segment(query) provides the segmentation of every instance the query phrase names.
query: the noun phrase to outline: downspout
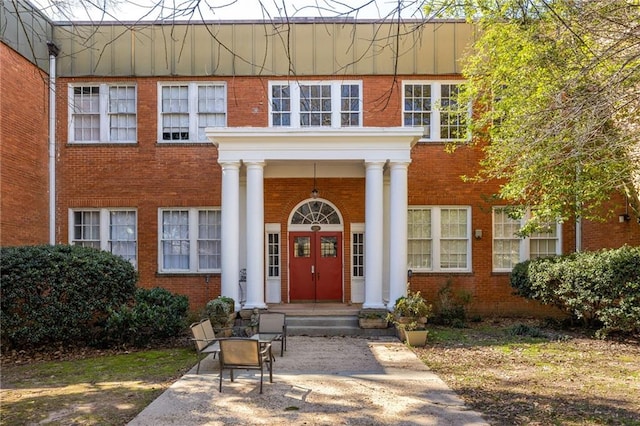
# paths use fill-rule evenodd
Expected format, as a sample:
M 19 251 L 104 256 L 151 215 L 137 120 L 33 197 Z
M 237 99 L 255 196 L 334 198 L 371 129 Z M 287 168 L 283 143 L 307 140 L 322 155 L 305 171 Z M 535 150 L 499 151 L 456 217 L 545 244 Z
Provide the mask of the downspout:
M 55 245 L 56 231 L 56 135 L 55 131 L 56 119 L 56 58 L 59 53 L 59 49 L 52 41 L 48 41 L 47 45 L 49 53 L 49 241 L 50 245 Z
M 582 220 L 581 216 L 582 208 L 582 204 L 578 194 L 576 194 L 576 211 L 575 234 L 575 252 L 578 253 L 582 251 Z M 581 176 L 581 167 L 579 164 L 576 169 L 577 175 L 577 179 L 579 180 Z

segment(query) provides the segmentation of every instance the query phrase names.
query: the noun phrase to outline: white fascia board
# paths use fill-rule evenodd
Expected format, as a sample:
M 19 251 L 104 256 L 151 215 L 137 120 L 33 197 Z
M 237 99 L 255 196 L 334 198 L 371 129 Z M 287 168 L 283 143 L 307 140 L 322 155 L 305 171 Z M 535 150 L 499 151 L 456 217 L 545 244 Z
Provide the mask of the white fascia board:
M 353 160 L 376 161 L 410 161 L 410 151 L 422 135 L 423 128 L 394 127 L 386 128 L 381 127 L 325 129 L 270 128 L 238 127 L 228 128 L 206 128 L 207 138 L 218 147 L 220 161 L 309 160 Z

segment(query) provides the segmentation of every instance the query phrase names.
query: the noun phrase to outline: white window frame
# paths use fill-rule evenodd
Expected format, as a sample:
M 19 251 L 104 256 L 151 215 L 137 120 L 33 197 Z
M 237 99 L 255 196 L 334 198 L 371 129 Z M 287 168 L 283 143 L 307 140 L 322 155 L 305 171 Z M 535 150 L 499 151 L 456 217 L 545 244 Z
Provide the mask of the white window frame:
M 68 115 L 69 119 L 68 138 L 68 143 L 111 143 L 120 144 L 137 143 L 137 85 L 134 83 L 85 83 L 69 84 L 68 89 Z M 75 132 L 75 123 L 78 113 L 77 111 L 74 92 L 76 88 L 89 88 L 92 87 L 97 87 L 99 91 L 98 96 L 98 108 L 97 115 L 99 115 L 99 139 L 81 140 L 77 140 Z M 132 139 L 120 140 L 111 140 L 111 117 L 117 115 L 133 115 L 135 124 L 135 137 Z M 110 108 L 110 87 L 134 88 L 134 97 L 133 101 L 134 111 L 118 111 L 112 112 Z
M 228 95 L 226 82 L 219 81 L 211 82 L 193 82 L 171 81 L 158 82 L 158 92 L 157 90 L 158 102 L 157 137 L 158 143 L 168 144 L 169 143 L 209 143 L 206 139 L 201 140 L 198 136 L 199 123 L 198 94 L 198 88 L 206 86 L 214 86 L 223 88 L 224 104 L 224 111 L 219 113 L 224 115 L 224 123 L 221 127 L 226 127 L 228 116 Z M 163 101 L 162 92 L 164 87 L 169 87 L 172 86 L 187 86 L 188 95 L 188 107 L 187 111 L 188 117 L 189 138 L 185 139 L 163 139 L 163 128 L 164 124 L 163 117 Z
M 406 86 L 411 85 L 425 85 L 430 86 L 431 90 L 430 109 L 431 116 L 428 135 L 426 132 L 420 140 L 420 142 L 458 141 L 469 141 L 471 137 L 470 132 L 466 130 L 466 137 L 462 139 L 445 138 L 441 136 L 441 107 L 440 107 L 442 88 L 443 85 L 464 85 L 466 81 L 460 80 L 440 80 L 436 81 L 430 80 L 407 80 L 402 82 L 402 123 L 403 127 L 409 127 L 405 125 L 405 114 L 412 111 L 405 111 L 406 103 L 405 95 L 406 93 Z M 472 110 L 470 104 L 467 108 L 467 120 L 471 119 Z
M 364 262 L 365 258 L 364 249 L 365 249 L 364 236 L 365 227 L 364 224 L 351 224 L 351 275 L 352 279 L 364 279 L 365 273 L 365 266 Z M 356 254 L 357 245 L 361 249 L 360 253 Z M 355 272 L 356 267 L 361 268 L 361 272 Z M 362 241 L 356 242 L 356 235 Z M 356 255 L 358 258 L 356 261 Z
M 427 268 L 408 264 L 408 268 L 415 272 L 434 272 L 439 273 L 462 272 L 471 272 L 472 268 L 472 246 L 471 242 L 472 216 L 472 210 L 470 206 L 451 205 L 453 206 L 409 206 L 409 212 L 429 210 L 431 223 L 431 237 L 426 239 L 431 241 L 431 267 Z M 442 235 L 441 222 L 442 211 L 448 209 L 461 210 L 466 211 L 466 238 L 461 238 L 447 237 Z M 443 257 L 442 240 L 458 239 L 466 241 L 466 267 L 441 267 L 441 258 Z M 408 241 L 414 239 L 412 235 L 411 229 L 408 229 Z M 425 238 L 417 239 L 418 241 Z
M 267 279 L 280 279 L 282 272 L 282 258 L 281 247 L 282 239 L 279 224 L 265 224 L 265 259 L 266 271 L 265 271 Z M 274 236 L 278 239 L 276 243 L 270 242 L 270 236 Z M 270 249 L 271 247 L 275 248 L 276 252 L 274 255 Z M 272 271 L 277 268 L 277 274 L 273 274 Z M 274 259 L 278 263 L 274 264 Z
M 126 212 L 134 214 L 134 219 L 133 240 L 115 240 L 130 242 L 134 243 L 135 251 L 133 258 L 128 259 L 137 270 L 138 262 L 138 218 L 137 209 L 133 208 L 114 208 L 110 209 L 86 208 L 74 208 L 68 210 L 68 220 L 69 226 L 68 232 L 69 238 L 68 240 L 71 245 L 80 245 L 85 246 L 84 241 L 94 241 L 98 243 L 100 250 L 107 251 L 115 254 L 111 242 L 111 212 Z M 97 235 L 93 235 L 94 238 L 90 239 L 76 238 L 75 233 L 76 228 L 75 213 L 96 213 L 99 215 L 98 224 L 98 230 Z M 86 246 L 98 248 L 93 244 L 87 244 Z
M 269 127 L 304 128 L 309 128 L 313 129 L 322 128 L 341 128 L 341 113 L 358 113 L 358 124 L 349 127 L 362 127 L 363 123 L 363 92 L 362 81 L 358 80 L 311 80 L 289 81 L 269 81 Z M 301 86 L 315 86 L 326 85 L 331 86 L 331 126 L 302 126 L 300 122 L 301 110 L 300 108 L 301 94 L 300 90 Z M 273 114 L 286 111 L 273 111 L 272 95 L 274 86 L 289 86 L 290 90 L 290 126 L 273 125 Z M 359 100 L 358 104 L 359 108 L 357 111 L 342 111 L 342 98 L 341 89 L 343 85 L 357 85 L 359 89 Z
M 212 273 L 219 273 L 222 268 L 201 268 L 199 264 L 198 241 L 200 240 L 198 232 L 199 224 L 199 213 L 205 211 L 218 212 L 221 217 L 221 209 L 216 207 L 190 207 L 176 207 L 174 208 L 162 208 L 158 209 L 158 269 L 159 273 L 199 273 L 203 272 Z M 164 268 L 164 259 L 163 244 L 164 240 L 163 227 L 163 213 L 168 212 L 182 212 L 184 211 L 188 212 L 188 219 L 187 223 L 188 231 L 187 239 L 189 244 L 189 268 Z M 217 261 L 221 266 L 221 260 Z
M 518 252 L 518 262 L 522 262 L 527 260 L 532 259 L 531 250 L 532 242 L 542 240 L 555 240 L 555 255 L 562 255 L 562 224 L 558 222 L 554 223 L 556 233 L 555 238 L 544 233 L 538 232 L 524 238 L 516 235 L 511 238 L 505 237 L 496 237 L 496 212 L 504 210 L 507 206 L 494 206 L 492 209 L 492 268 L 493 272 L 511 272 L 513 267 L 508 268 L 496 266 L 496 241 L 501 240 L 516 241 L 517 239 L 519 243 Z M 527 211 L 522 219 L 510 219 L 519 229 L 531 218 L 531 213 Z M 534 258 L 541 256 L 534 256 Z

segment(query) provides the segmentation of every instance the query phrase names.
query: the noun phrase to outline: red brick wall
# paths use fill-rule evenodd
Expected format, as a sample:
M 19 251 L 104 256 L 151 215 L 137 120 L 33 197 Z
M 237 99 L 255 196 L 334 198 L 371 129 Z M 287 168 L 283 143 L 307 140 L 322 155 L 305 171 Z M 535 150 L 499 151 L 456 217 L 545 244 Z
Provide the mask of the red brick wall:
M 0 43 L 0 139 L 1 143 L 0 160 L 0 246 L 19 245 L 44 244 L 49 243 L 49 216 L 48 109 L 48 76 L 38 68 L 3 43 Z
M 221 169 L 217 162 L 217 149 L 210 144 L 157 144 L 157 79 L 138 78 L 138 143 L 129 146 L 67 144 L 67 126 L 66 83 L 83 80 L 60 79 L 58 97 L 58 144 L 60 152 L 59 171 L 58 240 L 66 243 L 68 239 L 68 209 L 82 207 L 133 207 L 138 209 L 138 228 L 140 284 L 145 287 L 162 286 L 174 292 L 189 295 L 192 309 L 199 309 L 210 299 L 220 294 L 220 275 L 158 274 L 158 208 L 182 206 L 187 207 L 220 206 Z M 492 226 L 490 197 L 499 189 L 497 184 L 462 182 L 461 175 L 474 175 L 482 152 L 476 148 L 461 148 L 452 154 L 446 153 L 443 144 L 420 143 L 414 147 L 409 172 L 409 205 L 460 205 L 472 207 L 472 229 L 481 229 L 484 237 L 472 241 L 472 272 L 461 274 L 415 274 L 411 280 L 412 288 L 422 290 L 432 301 L 436 300 L 438 290 L 451 278 L 455 290 L 465 289 L 473 295 L 472 312 L 482 315 L 550 315 L 555 311 L 512 295 L 508 274 L 492 272 Z M 313 183 L 311 179 L 283 179 L 267 178 L 265 182 L 265 223 L 280 223 L 282 232 L 282 300 L 287 301 L 288 269 L 287 223 L 290 212 L 301 201 L 307 198 Z M 322 197 L 335 204 L 344 218 L 344 264 L 345 302 L 350 299 L 350 223 L 364 223 L 364 179 L 321 178 L 316 181 Z M 235 77 L 227 80 L 229 126 L 268 126 L 268 78 Z M 401 126 L 401 83 L 388 76 L 353 77 L 363 80 L 364 126 Z M 575 239 L 573 224 L 565 224 L 563 228 L 563 252 L 573 252 Z
M 583 250 L 596 250 L 606 248 L 617 248 L 625 245 L 636 246 L 640 246 L 640 223 L 638 217 L 630 207 L 625 208 L 626 200 L 622 195 L 614 194 L 608 204 L 602 208 L 604 212 L 608 212 L 606 220 L 602 222 L 583 221 Z M 619 221 L 619 214 L 628 214 L 630 220 L 622 222 Z

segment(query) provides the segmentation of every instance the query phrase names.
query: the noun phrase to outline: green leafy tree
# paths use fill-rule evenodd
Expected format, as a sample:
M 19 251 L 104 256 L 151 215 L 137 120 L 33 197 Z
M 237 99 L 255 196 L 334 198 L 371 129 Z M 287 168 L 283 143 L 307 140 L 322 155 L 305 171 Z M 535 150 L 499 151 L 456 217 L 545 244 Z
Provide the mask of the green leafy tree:
M 640 30 L 640 2 L 634 0 L 580 1 L 574 0 L 446 0 L 429 2 L 425 10 L 430 16 L 447 17 L 465 16 L 478 24 L 478 34 L 473 50 L 463 65 L 468 83 L 460 101 L 474 103 L 475 109 L 471 126 L 475 142 L 482 144 L 485 155 L 479 175 L 467 177 L 476 180 L 497 179 L 502 182 L 498 196 L 517 205 L 534 209 L 535 214 L 523 230 L 525 234 L 556 218 L 565 221 L 575 217 L 597 220 L 606 218 L 609 212 L 604 207 L 614 192 L 622 192 L 636 210 L 640 210 Z

